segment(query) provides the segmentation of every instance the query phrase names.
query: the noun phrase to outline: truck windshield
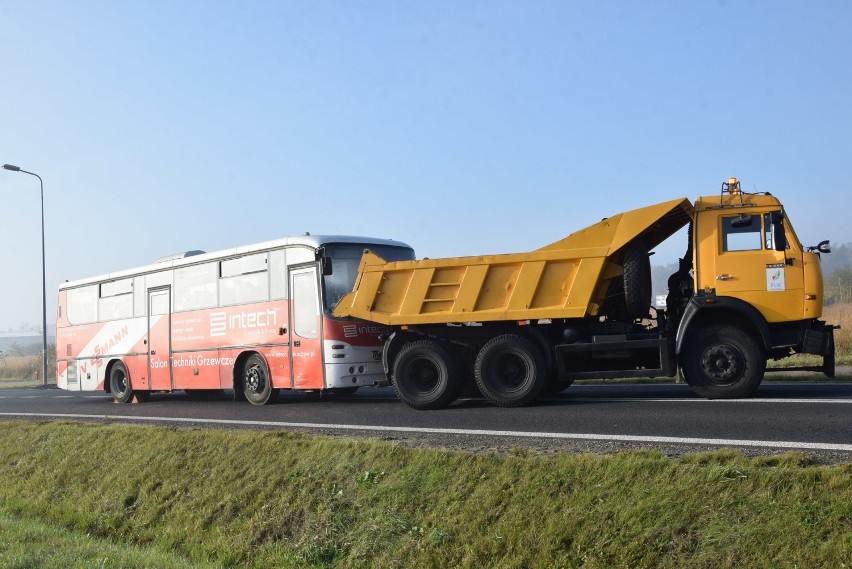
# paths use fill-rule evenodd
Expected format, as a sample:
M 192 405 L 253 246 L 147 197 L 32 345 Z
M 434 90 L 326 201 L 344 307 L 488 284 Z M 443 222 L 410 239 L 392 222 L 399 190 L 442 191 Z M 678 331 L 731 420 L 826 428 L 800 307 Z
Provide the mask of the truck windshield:
M 326 311 L 330 311 L 344 295 L 352 291 L 357 275 L 360 262 L 364 249 L 368 249 L 388 261 L 413 260 L 415 257 L 413 249 L 406 247 L 366 244 L 332 244 L 324 247 L 324 256 L 331 264 L 331 274 L 323 276 L 324 286 L 324 302 Z

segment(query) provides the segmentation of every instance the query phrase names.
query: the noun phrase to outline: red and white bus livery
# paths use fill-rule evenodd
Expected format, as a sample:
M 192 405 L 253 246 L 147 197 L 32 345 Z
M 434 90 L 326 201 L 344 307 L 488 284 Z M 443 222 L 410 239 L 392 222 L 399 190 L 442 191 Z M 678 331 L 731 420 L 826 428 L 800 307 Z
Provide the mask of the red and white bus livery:
M 62 284 L 59 288 L 56 338 L 58 387 L 74 391 L 108 391 L 118 403 L 145 399 L 153 392 L 233 389 L 236 395 L 258 405 L 266 403 L 282 389 L 348 391 L 386 381 L 381 359 L 383 327 L 368 322 L 334 319 L 330 313 L 337 300 L 352 289 L 363 250 L 367 248 L 388 260 L 413 260 L 415 252 L 407 245 L 396 241 L 347 236 L 318 236 L 304 235 L 212 253 L 196 251 L 164 258 L 152 265 Z

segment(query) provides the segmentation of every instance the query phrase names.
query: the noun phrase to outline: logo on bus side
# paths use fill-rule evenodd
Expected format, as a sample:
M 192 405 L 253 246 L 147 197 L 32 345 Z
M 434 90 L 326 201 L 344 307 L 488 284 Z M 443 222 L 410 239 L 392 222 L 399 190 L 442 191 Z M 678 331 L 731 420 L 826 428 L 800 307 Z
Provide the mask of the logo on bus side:
M 93 351 L 93 357 L 89 358 L 89 363 L 80 363 L 80 373 L 88 373 L 88 364 L 90 363 L 94 368 L 103 364 L 103 355 L 111 353 L 115 347 L 128 337 L 129 333 L 128 325 L 125 325 L 114 332 L 113 336 L 94 346 Z
M 349 338 L 356 337 L 362 334 L 375 335 L 385 334 L 389 333 L 389 329 L 385 326 L 365 325 L 357 325 L 352 324 L 343 326 L 344 337 Z
M 279 308 L 255 312 L 240 312 L 229 315 L 225 312 L 214 312 L 210 313 L 210 336 L 224 336 L 230 330 L 246 330 L 266 327 L 268 326 L 277 327 L 277 313 L 281 310 Z

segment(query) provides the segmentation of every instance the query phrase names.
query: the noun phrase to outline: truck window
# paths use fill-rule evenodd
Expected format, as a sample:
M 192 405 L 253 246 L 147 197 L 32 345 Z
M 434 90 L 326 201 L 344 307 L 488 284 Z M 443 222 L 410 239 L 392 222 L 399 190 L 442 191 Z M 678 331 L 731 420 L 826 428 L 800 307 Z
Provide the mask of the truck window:
M 723 252 L 759 250 L 762 248 L 761 229 L 761 220 L 759 215 L 738 215 L 740 216 L 722 217 Z

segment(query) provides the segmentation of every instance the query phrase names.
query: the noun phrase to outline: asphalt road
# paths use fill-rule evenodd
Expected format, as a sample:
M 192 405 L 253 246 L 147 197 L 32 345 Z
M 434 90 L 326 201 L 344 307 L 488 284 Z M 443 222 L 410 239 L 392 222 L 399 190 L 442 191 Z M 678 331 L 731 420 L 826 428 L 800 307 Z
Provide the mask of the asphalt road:
M 821 461 L 852 461 L 852 383 L 806 383 L 766 382 L 749 400 L 709 401 L 696 397 L 686 385 L 574 385 L 562 394 L 545 399 L 535 406 L 507 409 L 493 407 L 480 399 L 462 399 L 443 411 L 412 411 L 396 399 L 391 389 L 363 388 L 353 395 L 286 394 L 262 408 L 231 400 L 230 393 L 214 398 L 193 397 L 183 393 L 155 394 L 147 403 L 118 405 L 104 393 L 74 393 L 53 389 L 12 389 L 0 391 L 0 419 L 27 418 L 38 420 L 112 421 L 175 425 L 192 428 L 288 429 L 342 436 L 377 436 L 415 446 L 432 446 L 500 453 L 516 447 L 529 447 L 543 451 L 563 449 L 603 452 L 629 448 L 654 448 L 671 455 L 730 446 L 749 454 L 773 454 L 797 449 Z

